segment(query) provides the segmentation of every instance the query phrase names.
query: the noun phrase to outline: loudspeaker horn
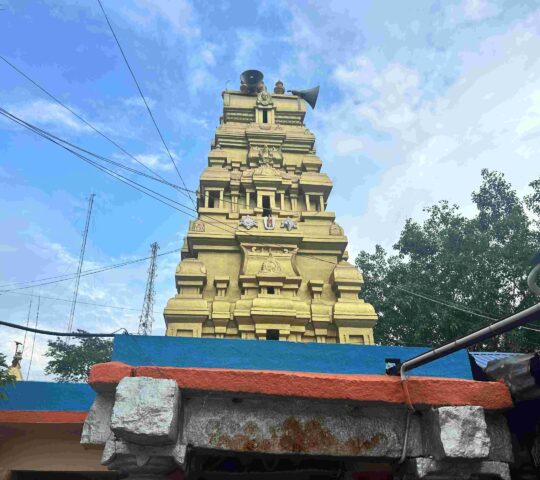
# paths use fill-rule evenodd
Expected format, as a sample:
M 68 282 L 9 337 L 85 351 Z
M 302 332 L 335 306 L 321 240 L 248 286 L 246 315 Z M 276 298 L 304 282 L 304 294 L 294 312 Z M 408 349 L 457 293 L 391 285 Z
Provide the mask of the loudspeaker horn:
M 295 90 L 287 90 L 292 94 L 304 99 L 314 110 L 316 104 L 319 92 L 320 86 L 315 87 L 310 89 L 297 91 Z
M 241 83 L 246 85 L 249 93 L 257 92 L 259 84 L 263 81 L 263 77 L 264 77 L 263 73 L 257 70 L 247 70 L 242 73 L 240 77 Z

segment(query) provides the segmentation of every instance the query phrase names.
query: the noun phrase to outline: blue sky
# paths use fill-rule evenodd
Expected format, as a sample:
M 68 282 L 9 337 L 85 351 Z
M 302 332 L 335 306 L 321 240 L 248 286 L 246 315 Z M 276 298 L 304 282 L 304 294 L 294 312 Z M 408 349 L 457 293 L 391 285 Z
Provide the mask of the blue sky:
M 220 113 L 222 89 L 237 88 L 240 72 L 253 67 L 264 72 L 268 87 L 280 78 L 288 89 L 322 85 L 317 110 L 308 113 L 306 124 L 317 136 L 317 149 L 335 185 L 329 207 L 336 212 L 349 237 L 351 254 L 381 244 L 389 248 L 395 241 L 407 217 L 422 218 L 422 208 L 444 198 L 473 213 L 469 194 L 480 183 L 480 170 L 485 167 L 503 171 L 520 193 L 526 193 L 528 183 L 540 175 L 540 163 L 536 157 L 540 146 L 540 6 L 537 2 L 470 0 L 450 2 L 269 1 L 102 0 L 105 7 L 187 185 L 195 190 Z M 92 268 L 148 255 L 149 243 L 158 241 L 163 251 L 179 248 L 189 218 L 109 178 L 61 149 L 0 118 L 0 285 L 75 272 L 89 193 L 96 194 L 84 269 Z M 148 116 L 95 0 L 31 1 L 0 0 L 0 53 L 139 159 L 172 182 L 179 181 Z M 136 331 L 148 266 L 144 263 L 81 279 L 80 301 L 132 308 L 125 310 L 78 304 L 74 327 L 106 332 L 121 327 Z M 73 117 L 0 60 L 0 106 L 45 129 L 96 152 L 139 168 L 132 160 Z M 0 295 L 0 318 L 25 324 L 31 294 L 70 299 L 73 283 L 65 283 Z M 179 257 L 170 255 L 159 258 L 155 334 L 163 333 L 162 307 L 174 291 L 174 270 Z M 44 328 L 64 330 L 68 321 L 70 302 L 42 299 L 38 324 Z M 38 336 L 30 379 L 43 379 L 45 338 Z M 24 335 L 0 327 L 0 351 L 12 356 L 13 342 Z M 173 190 L 156 187 L 175 198 Z

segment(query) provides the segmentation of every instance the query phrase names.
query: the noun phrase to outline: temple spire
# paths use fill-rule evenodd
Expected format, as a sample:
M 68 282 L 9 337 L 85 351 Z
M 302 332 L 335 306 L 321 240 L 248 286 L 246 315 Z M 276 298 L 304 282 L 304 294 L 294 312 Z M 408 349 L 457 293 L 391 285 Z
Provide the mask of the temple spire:
M 332 189 L 332 181 L 322 170 L 322 162 L 315 151 L 315 136 L 305 127 L 306 101 L 315 104 L 318 88 L 287 94 L 281 81 L 277 81 L 273 93 L 268 92 L 261 72 L 253 70 L 242 73 L 240 91 L 223 91 L 223 113 L 208 156 L 208 166 L 200 176 L 198 218 L 190 223 L 176 274 L 177 295 L 168 302 L 164 312 L 168 335 L 178 336 L 286 340 L 290 341 L 370 344 L 374 343 L 372 328 L 378 318 L 373 307 L 359 298 L 363 280 L 361 273 L 347 261 L 347 239 L 342 228 L 335 221 L 335 213 L 327 211 L 327 202 Z

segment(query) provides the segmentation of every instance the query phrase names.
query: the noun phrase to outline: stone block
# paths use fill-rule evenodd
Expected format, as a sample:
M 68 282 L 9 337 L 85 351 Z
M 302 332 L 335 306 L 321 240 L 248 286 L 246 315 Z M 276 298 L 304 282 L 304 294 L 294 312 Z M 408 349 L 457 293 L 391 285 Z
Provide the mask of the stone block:
M 175 381 L 168 379 L 157 379 L 146 377 L 128 377 L 121 380 L 116 390 L 115 400 L 111 420 L 111 429 L 118 438 L 138 444 L 147 445 L 161 445 L 175 442 L 177 438 L 178 424 L 179 390 Z
M 436 409 L 438 420 L 437 430 L 439 434 L 440 443 L 442 447 L 438 455 L 441 458 L 461 458 L 466 459 L 487 458 L 490 451 L 490 439 L 488 435 L 484 412 L 483 408 L 472 406 L 459 406 L 457 407 L 441 407 Z
M 90 409 L 87 417 L 84 423 L 81 438 L 81 444 L 90 445 L 103 445 L 110 438 L 111 434 L 110 424 L 114 400 L 114 395 L 98 394 L 95 399 Z
M 405 480 L 418 480 L 423 479 L 428 480 L 433 479 L 440 480 L 469 480 L 472 478 L 487 478 L 503 480 L 511 480 L 509 465 L 503 462 L 484 461 L 468 462 L 464 462 L 460 460 L 436 460 L 432 458 L 419 457 L 407 461 Z
M 511 436 L 507 421 L 507 420 L 503 414 L 499 412 L 489 412 L 485 411 L 485 418 L 491 445 L 490 446 L 489 460 L 512 463 L 514 461 Z

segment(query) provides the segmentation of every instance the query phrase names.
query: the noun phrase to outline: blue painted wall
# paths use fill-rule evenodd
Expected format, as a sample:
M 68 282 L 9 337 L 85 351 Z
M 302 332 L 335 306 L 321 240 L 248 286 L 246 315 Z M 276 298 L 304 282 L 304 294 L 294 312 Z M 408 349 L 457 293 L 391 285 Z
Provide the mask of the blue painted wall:
M 88 411 L 95 397 L 95 393 L 89 385 L 84 384 L 44 382 L 26 381 L 21 381 L 13 385 L 0 388 L 7 396 L 7 400 L 0 400 L 0 410 L 19 410 L 42 411 Z
M 418 347 L 369 346 L 248 340 L 191 338 L 123 335 L 118 335 L 114 341 L 113 360 L 136 366 L 158 366 L 222 368 L 352 374 L 385 374 L 385 358 L 398 358 L 403 361 L 429 350 Z M 472 379 L 471 367 L 466 350 L 462 350 L 449 356 L 414 370 L 410 374 L 416 376 L 430 376 L 452 378 Z
M 244 369 L 353 374 L 385 374 L 385 358 L 408 359 L 429 350 L 425 348 L 345 345 L 267 341 L 246 341 L 238 340 L 118 335 L 114 341 L 113 360 L 136 366 L 164 366 Z M 0 410 L 83 411 L 88 411 L 95 397 L 95 392 L 86 384 L 20 381 L 14 385 L 0 388 L 8 395 L 7 400 L 0 400 Z M 463 350 L 412 371 L 411 375 L 472 379 L 471 370 L 467 352 Z

